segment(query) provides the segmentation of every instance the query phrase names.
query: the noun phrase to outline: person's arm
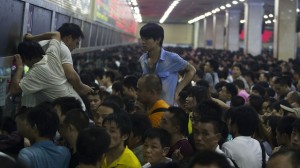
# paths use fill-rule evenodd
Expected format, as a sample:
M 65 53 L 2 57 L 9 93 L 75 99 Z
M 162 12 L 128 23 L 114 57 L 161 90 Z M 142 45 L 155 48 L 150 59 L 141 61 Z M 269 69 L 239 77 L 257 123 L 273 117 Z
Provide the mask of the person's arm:
M 194 76 L 196 72 L 196 70 L 193 65 L 192 66 L 189 62 L 186 69 L 185 68 L 185 73 L 182 79 L 178 84 L 176 88 L 175 97 L 176 102 L 178 99 L 179 94 L 184 87 L 191 81 Z
M 22 90 L 20 86 L 19 85 L 21 78 L 22 78 L 23 70 L 24 69 L 21 57 L 18 53 L 17 55 L 15 55 L 17 69 L 16 72 L 13 77 L 11 83 L 9 90 L 9 93 L 12 94 L 17 94 L 21 92 L 22 92 Z
M 76 71 L 74 69 L 72 64 L 64 63 L 66 64 L 62 64 L 65 75 L 68 81 L 73 87 L 76 92 L 81 95 L 85 95 L 89 93 L 93 92 L 93 89 L 89 87 L 89 86 L 82 83 L 80 78 Z
M 45 33 L 36 35 L 32 35 L 28 33 L 26 35 L 25 33 L 24 40 L 32 41 L 36 41 L 36 42 L 44 40 L 48 40 L 55 39 L 59 41 L 59 42 L 61 41 L 61 37 L 59 32 L 47 32 Z

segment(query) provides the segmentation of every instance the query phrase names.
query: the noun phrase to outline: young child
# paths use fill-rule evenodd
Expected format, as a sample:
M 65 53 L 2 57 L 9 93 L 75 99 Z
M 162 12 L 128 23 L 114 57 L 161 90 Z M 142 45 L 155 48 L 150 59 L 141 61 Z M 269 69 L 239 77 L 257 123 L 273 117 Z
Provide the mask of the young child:
M 172 161 L 171 159 L 166 157 L 169 151 L 171 140 L 171 135 L 166 131 L 161 128 L 153 128 L 148 130 L 145 134 L 144 138 L 144 142 L 143 153 L 145 162 L 148 162 L 141 168 L 148 168 L 155 165 L 162 163 L 167 163 Z

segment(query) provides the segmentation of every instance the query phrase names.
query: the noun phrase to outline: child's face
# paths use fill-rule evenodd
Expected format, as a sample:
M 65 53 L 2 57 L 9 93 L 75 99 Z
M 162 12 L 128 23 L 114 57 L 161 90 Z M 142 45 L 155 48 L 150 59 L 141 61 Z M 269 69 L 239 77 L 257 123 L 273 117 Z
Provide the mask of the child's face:
M 143 154 L 145 162 L 149 162 L 151 164 L 155 164 L 163 162 L 167 153 L 168 153 L 168 149 L 167 147 L 163 148 L 161 145 L 160 140 L 158 138 L 154 138 L 152 139 L 146 138 L 144 143 L 143 150 Z

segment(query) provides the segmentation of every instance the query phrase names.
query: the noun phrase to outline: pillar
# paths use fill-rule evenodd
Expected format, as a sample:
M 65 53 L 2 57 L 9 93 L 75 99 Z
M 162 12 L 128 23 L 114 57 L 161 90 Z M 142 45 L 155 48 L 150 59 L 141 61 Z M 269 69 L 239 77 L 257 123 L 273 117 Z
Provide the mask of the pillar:
M 296 23 L 297 17 L 297 8 L 298 4 L 297 0 L 284 0 L 286 1 L 279 0 L 275 0 L 275 15 L 274 20 L 275 18 L 274 31 L 274 42 L 273 51 L 274 57 L 279 59 L 286 60 L 290 59 L 291 58 L 295 58 L 296 54 L 297 46 Z
M 212 17 L 208 17 L 204 19 L 204 25 L 205 41 L 205 48 L 213 48 L 213 19 Z
M 220 14 L 214 14 L 213 17 L 213 48 L 215 49 L 219 49 L 223 50 L 224 48 L 224 31 L 225 19 L 224 15 Z
M 263 2 L 259 2 L 256 0 L 252 0 L 254 1 L 247 1 L 245 4 L 245 14 L 244 12 L 245 17 L 244 30 L 245 34 L 244 43 L 244 54 L 251 54 L 254 56 L 261 54 L 262 48 L 262 28 L 264 11 L 263 5 L 265 4 Z
M 205 28 L 204 25 L 205 27 L 204 21 L 205 23 L 204 19 L 200 20 L 199 21 L 199 46 L 200 48 L 204 48 L 206 43 L 205 40 L 205 30 L 204 32 Z
M 193 49 L 194 47 L 196 49 L 199 45 L 199 21 L 198 21 L 194 23 L 194 34 L 193 32 L 194 37 L 193 40 L 194 38 L 193 45 Z
M 226 11 L 225 22 L 225 49 L 231 51 L 238 51 L 239 49 L 239 27 L 241 14 L 240 10 L 228 10 Z

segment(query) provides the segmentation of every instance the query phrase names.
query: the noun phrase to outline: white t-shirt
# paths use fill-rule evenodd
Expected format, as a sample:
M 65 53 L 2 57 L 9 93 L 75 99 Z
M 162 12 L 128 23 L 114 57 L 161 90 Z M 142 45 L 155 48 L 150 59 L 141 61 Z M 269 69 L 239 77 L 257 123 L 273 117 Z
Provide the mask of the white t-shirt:
M 262 150 L 259 142 L 256 140 L 250 137 L 244 136 L 238 136 L 232 140 L 227 142 L 222 145 L 222 149 L 226 155 L 226 156 L 230 158 L 241 168 L 258 168 L 262 167 Z M 266 163 L 269 157 L 265 152 L 266 158 Z
M 46 101 L 51 102 L 57 98 L 62 97 L 74 97 L 81 101 L 82 106 L 84 111 L 85 109 L 84 104 L 80 97 L 70 84 L 68 83 L 63 71 L 59 57 L 61 48 L 60 42 L 54 39 L 49 42 L 49 47 L 46 52 L 46 55 L 38 62 L 33 65 L 24 77 L 20 82 L 20 86 L 23 92 L 24 96 L 32 94 L 35 98 L 34 106 L 42 102 Z

